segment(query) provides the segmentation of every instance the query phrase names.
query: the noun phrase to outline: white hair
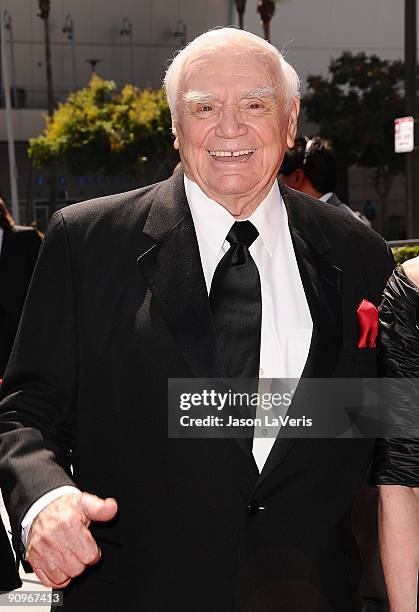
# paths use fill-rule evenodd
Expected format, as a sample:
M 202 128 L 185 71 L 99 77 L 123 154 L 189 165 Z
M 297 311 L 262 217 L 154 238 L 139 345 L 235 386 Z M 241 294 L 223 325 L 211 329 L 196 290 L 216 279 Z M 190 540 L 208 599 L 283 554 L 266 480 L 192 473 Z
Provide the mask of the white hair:
M 293 100 L 300 97 L 300 83 L 298 75 L 294 69 L 284 58 L 280 51 L 270 43 L 249 32 L 230 27 L 212 29 L 199 36 L 192 41 L 174 57 L 165 74 L 164 85 L 172 117 L 177 118 L 177 108 L 179 100 L 179 87 L 185 66 L 190 58 L 201 52 L 215 51 L 224 47 L 234 48 L 237 52 L 248 51 L 255 51 L 259 53 L 268 55 L 277 68 L 285 83 L 285 109 L 288 113 L 291 109 Z

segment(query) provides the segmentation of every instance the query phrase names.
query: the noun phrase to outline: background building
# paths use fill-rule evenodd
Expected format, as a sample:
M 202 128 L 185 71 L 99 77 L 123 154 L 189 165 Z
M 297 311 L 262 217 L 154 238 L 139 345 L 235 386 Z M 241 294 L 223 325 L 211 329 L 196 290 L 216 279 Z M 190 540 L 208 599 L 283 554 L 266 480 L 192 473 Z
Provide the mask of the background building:
M 343 51 L 364 52 L 368 55 L 375 54 L 385 59 L 404 59 L 404 0 L 353 0 L 349 1 L 329 0 L 316 0 L 312 3 L 305 0 L 281 0 L 277 5 L 276 12 L 271 24 L 271 41 L 285 52 L 286 59 L 295 67 L 301 79 L 303 93 L 306 87 L 306 78 L 308 74 L 327 75 L 330 60 L 341 55 Z M 349 174 L 349 187 L 348 202 L 353 209 L 362 210 L 368 200 L 374 204 L 378 215 L 373 225 L 389 238 L 399 238 L 406 224 L 406 189 L 404 177 L 398 177 L 393 184 L 389 197 L 386 222 L 382 217 L 379 199 L 369 179 L 369 173 L 364 169 L 351 168 Z M 260 34 L 259 19 L 252 1 L 248 0 L 244 21 L 244 29 Z M 309 133 L 313 131 L 313 126 L 306 126 L 303 116 L 300 122 L 300 132 Z M 393 131 L 393 124 L 382 127 Z
M 212 27 L 238 23 L 234 0 L 107 0 L 51 0 L 50 22 L 54 91 L 57 101 L 65 99 L 70 91 L 87 83 L 94 64 L 100 77 L 115 80 L 119 86 L 134 79 L 135 85 L 158 87 L 161 83 L 167 61 L 175 51 L 200 33 Z M 345 50 L 362 51 L 393 59 L 404 57 L 403 3 L 392 0 L 354 0 L 347 2 L 332 0 L 283 0 L 278 3 L 271 27 L 273 44 L 285 51 L 287 58 L 299 72 L 304 90 L 308 73 L 326 74 L 330 59 L 339 55 Z M 14 119 L 19 179 L 19 198 L 24 212 L 28 198 L 33 198 L 38 221 L 45 224 L 48 172 L 33 170 L 26 155 L 27 139 L 38 134 L 43 130 L 46 102 L 45 56 L 43 22 L 38 16 L 38 0 L 0 0 L 0 9 L 10 12 L 12 29 L 8 32 L 15 65 L 15 82 L 19 91 L 18 100 L 19 108 L 14 111 Z M 63 171 L 58 173 L 59 204 L 135 187 L 127 177 L 84 176 L 74 177 Z M 367 200 L 373 201 L 377 208 L 379 229 L 383 229 L 378 200 L 365 171 L 350 169 L 349 204 L 361 210 Z M 405 181 L 401 178 L 394 183 L 388 205 L 391 233 L 396 235 L 405 215 Z M 0 193 L 9 198 L 9 187 L 4 109 L 0 109 Z M 249 31 L 262 34 L 255 0 L 247 0 L 244 24 Z M 314 126 L 305 126 L 303 117 L 300 132 L 315 131 Z M 391 125 L 382 129 L 394 129 Z
M 92 72 L 92 63 L 100 77 L 114 80 L 119 86 L 132 81 L 138 86 L 160 87 L 166 64 L 176 50 L 200 33 L 215 26 L 228 24 L 231 20 L 232 3 L 228 0 L 108 0 L 51 0 L 50 26 L 53 80 L 56 101 L 65 100 L 69 92 L 87 84 Z M 14 59 L 19 108 L 13 111 L 15 132 L 19 196 L 21 215 L 25 220 L 27 198 L 32 198 L 37 222 L 44 227 L 48 214 L 48 171 L 34 170 L 26 154 L 28 138 L 39 135 L 44 126 L 47 105 L 44 36 L 43 22 L 38 16 L 38 0 L 0 0 L 0 8 L 10 13 L 12 29 L 8 33 L 14 41 L 9 45 Z M 86 176 L 70 176 L 64 169 L 57 173 L 58 187 L 58 205 L 99 195 L 131 189 L 136 187 L 128 177 Z M 5 110 L 0 110 L 0 193 L 8 200 L 10 196 L 6 135 Z

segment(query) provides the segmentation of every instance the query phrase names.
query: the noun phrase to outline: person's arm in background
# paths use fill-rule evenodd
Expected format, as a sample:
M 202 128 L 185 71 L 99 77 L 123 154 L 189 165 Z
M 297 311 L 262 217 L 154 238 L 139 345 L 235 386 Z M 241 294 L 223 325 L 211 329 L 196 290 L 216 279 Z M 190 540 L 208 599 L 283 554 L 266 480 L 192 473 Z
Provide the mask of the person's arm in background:
M 371 476 L 372 483 L 379 485 L 379 497 L 378 520 L 380 551 L 390 607 L 390 612 L 416 612 L 418 601 L 419 546 L 419 439 L 381 439 L 377 441 Z M 383 357 L 383 375 L 392 378 L 419 378 L 419 330 L 417 326 L 417 311 L 419 304 L 419 257 L 403 264 L 403 271 L 397 269 L 387 286 L 380 310 L 381 338 Z M 408 409 L 417 411 L 419 421 L 419 407 L 413 402 Z M 400 402 L 409 401 L 409 395 L 399 398 Z
M 379 537 L 381 557 L 390 606 L 390 612 L 417 612 L 419 557 L 419 488 L 396 485 L 379 485 Z

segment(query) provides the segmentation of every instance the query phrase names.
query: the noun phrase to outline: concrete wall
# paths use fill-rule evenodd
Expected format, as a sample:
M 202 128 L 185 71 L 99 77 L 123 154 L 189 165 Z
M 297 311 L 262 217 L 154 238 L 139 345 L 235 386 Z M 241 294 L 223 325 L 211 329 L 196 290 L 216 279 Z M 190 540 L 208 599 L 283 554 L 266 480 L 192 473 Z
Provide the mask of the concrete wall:
M 404 57 L 404 25 L 403 0 L 281 0 L 278 4 L 271 26 L 271 41 L 279 48 L 285 50 L 287 60 L 295 67 L 300 76 L 304 90 L 307 74 L 326 74 L 330 59 L 339 55 L 345 50 L 364 51 L 369 54 L 375 53 L 382 57 L 393 59 Z M 248 0 L 244 28 L 257 34 L 261 34 L 258 15 L 255 8 L 256 2 Z
M 38 136 L 43 130 L 45 126 L 45 121 L 46 111 L 42 111 L 35 109 L 16 109 L 12 111 L 13 123 L 13 130 L 15 141 L 25 141 L 30 138 Z M 5 141 L 7 138 L 6 127 L 5 108 L 0 109 L 0 141 Z

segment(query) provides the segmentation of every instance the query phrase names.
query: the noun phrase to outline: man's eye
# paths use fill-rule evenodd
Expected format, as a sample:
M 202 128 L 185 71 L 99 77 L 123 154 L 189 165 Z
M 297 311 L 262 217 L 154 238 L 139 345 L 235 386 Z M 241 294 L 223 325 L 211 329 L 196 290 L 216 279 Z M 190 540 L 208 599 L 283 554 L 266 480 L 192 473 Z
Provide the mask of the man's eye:
M 205 105 L 201 105 L 198 110 L 200 111 L 198 112 L 205 112 L 203 113 L 211 112 L 213 110 L 213 106 L 206 104 Z
M 264 108 L 263 104 L 260 102 L 251 102 L 248 106 L 249 109 L 252 110 L 258 110 Z

